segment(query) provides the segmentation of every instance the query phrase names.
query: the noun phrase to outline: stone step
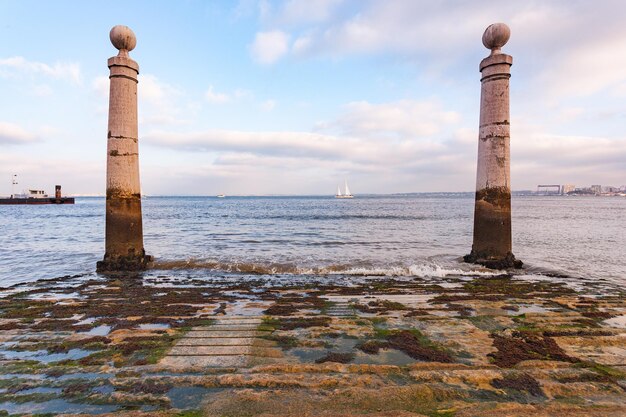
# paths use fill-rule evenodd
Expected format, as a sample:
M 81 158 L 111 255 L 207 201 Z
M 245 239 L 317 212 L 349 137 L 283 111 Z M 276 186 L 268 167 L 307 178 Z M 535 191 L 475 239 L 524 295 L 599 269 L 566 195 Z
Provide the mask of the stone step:
M 237 346 L 174 346 L 167 355 L 170 356 L 221 356 L 243 355 L 266 356 L 275 356 L 274 348 L 267 347 Z
M 219 338 L 186 338 L 180 339 L 176 346 L 254 346 L 265 346 L 270 347 L 274 345 L 273 341 L 256 338 Z
M 165 356 L 159 363 L 161 366 L 179 369 L 211 367 L 216 367 L 220 368 L 225 367 L 242 367 L 246 366 L 248 360 L 248 356 L 239 355 L 235 356 Z
M 239 317 L 220 317 L 211 325 L 194 327 L 182 337 L 160 362 L 162 366 L 180 369 L 210 367 L 244 367 L 253 364 L 270 363 L 283 356 L 282 350 L 275 347 L 275 343 L 261 337 L 271 334 L 271 330 L 258 329 L 263 322 L 261 317 Z
M 269 333 L 265 331 L 263 332 L 252 330 L 248 330 L 244 331 L 196 331 L 187 333 L 186 338 L 253 338 L 263 336 Z
M 260 320 L 215 320 L 213 325 L 261 325 L 263 322 Z
M 228 331 L 253 330 L 257 330 L 258 326 L 257 324 L 249 325 L 241 325 L 219 324 L 215 324 L 210 326 L 195 327 L 190 330 L 190 332 L 201 331 Z

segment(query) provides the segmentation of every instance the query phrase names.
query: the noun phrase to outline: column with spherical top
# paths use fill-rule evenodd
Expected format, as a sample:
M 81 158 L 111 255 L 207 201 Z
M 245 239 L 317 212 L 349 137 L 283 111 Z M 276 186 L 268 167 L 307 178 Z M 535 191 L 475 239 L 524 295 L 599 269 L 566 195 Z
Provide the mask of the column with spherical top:
M 110 81 L 109 112 L 107 142 L 107 168 L 105 254 L 103 260 L 97 263 L 97 271 L 128 271 L 145 269 L 151 258 L 145 254 L 143 243 L 142 218 L 139 171 L 138 148 L 137 90 L 139 65 L 129 57 L 129 53 L 136 46 L 136 38 L 131 29 L 125 26 L 117 25 L 110 32 L 110 39 L 114 47 L 119 50 L 118 55 L 109 59 Z
M 512 250 L 511 225 L 510 146 L 509 80 L 512 57 L 501 52 L 501 48 L 506 44 L 510 36 L 510 28 L 502 23 L 491 24 L 485 31 L 482 40 L 485 47 L 491 50 L 491 54 L 480 63 L 481 79 L 481 96 L 475 205 L 473 244 L 471 253 L 464 258 L 466 262 L 478 263 L 491 268 L 503 269 L 522 266 L 522 262 L 515 259 Z

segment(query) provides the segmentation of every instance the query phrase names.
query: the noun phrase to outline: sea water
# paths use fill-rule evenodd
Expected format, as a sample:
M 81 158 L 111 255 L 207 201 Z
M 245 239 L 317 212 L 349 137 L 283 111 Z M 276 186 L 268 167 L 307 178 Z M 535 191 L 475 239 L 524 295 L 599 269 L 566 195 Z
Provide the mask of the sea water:
M 302 197 L 151 197 L 143 199 L 144 243 L 147 252 L 155 257 L 154 274 L 208 276 L 223 273 L 317 275 L 380 275 L 434 277 L 463 273 L 490 274 L 482 267 L 462 263 L 461 257 L 471 250 L 474 200 L 471 193 L 459 194 L 422 194 L 403 196 L 362 196 L 349 200 L 318 196 Z M 563 274 L 574 279 L 596 280 L 626 284 L 626 233 L 622 224 L 626 218 L 626 197 L 545 197 L 529 196 L 512 198 L 513 252 L 527 267 L 521 274 L 540 278 Z M 105 202 L 103 198 L 77 198 L 75 205 L 0 206 L 0 287 L 26 282 L 94 272 L 96 262 L 104 255 L 104 224 Z

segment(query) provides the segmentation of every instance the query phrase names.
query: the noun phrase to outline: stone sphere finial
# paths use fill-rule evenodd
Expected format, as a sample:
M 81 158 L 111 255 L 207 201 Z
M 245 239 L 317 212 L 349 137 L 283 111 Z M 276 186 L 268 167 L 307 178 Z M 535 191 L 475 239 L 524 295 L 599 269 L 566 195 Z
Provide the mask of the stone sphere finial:
M 501 52 L 501 48 L 508 42 L 511 33 L 510 29 L 506 24 L 502 23 L 495 23 L 488 26 L 485 31 L 482 37 L 483 45 L 487 48 L 491 50 L 491 55 L 493 55 Z
M 132 30 L 128 27 L 123 25 L 116 25 L 111 29 L 110 34 L 110 40 L 114 47 L 120 51 L 118 55 L 123 56 L 127 56 L 129 51 L 133 50 L 136 45 L 136 39 L 135 35 Z

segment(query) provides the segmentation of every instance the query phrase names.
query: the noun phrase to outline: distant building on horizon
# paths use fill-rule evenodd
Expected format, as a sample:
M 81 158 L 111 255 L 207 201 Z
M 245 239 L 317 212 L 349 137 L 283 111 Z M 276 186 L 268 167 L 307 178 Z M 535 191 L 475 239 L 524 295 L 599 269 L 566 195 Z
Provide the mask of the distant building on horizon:
M 561 194 L 563 194 L 564 195 L 575 191 L 576 188 L 574 184 L 566 184 L 561 186 Z
M 602 186 L 600 185 L 591 185 L 590 189 L 591 189 L 592 192 L 598 195 L 602 193 Z
M 618 193 L 621 191 L 619 187 L 611 186 L 603 186 L 602 189 L 603 193 L 609 194 Z

